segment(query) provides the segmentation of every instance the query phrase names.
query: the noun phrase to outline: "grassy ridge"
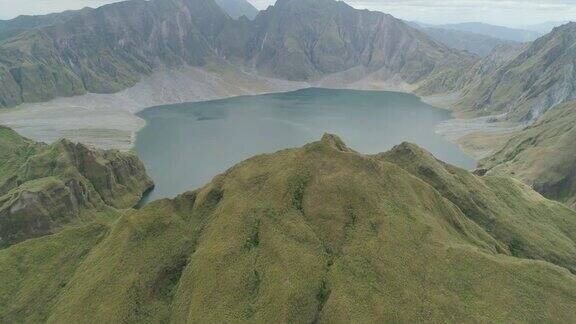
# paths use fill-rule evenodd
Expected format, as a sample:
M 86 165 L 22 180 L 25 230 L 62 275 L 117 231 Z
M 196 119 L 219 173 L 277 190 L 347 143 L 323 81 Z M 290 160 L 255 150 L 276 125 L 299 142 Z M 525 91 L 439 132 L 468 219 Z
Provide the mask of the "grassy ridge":
M 323 140 L 303 147 L 255 157 L 235 166 L 198 191 L 187 193 L 175 199 L 153 202 L 142 210 L 126 212 L 81 260 L 61 290 L 36 292 L 36 298 L 54 297 L 54 302 L 41 305 L 34 315 L 19 317 L 24 320 L 40 318 L 53 322 L 138 322 L 147 321 L 199 322 L 350 322 L 422 321 L 479 322 L 574 322 L 573 307 L 576 303 L 576 277 L 567 270 L 575 263 L 575 254 L 566 249 L 574 245 L 574 234 L 566 230 L 562 234 L 556 221 L 575 224 L 576 213 L 545 199 L 517 182 L 493 177 L 481 178 L 440 163 L 415 146 L 403 145 L 383 156 L 363 156 L 349 149 L 335 136 L 326 135 Z M 13 267 L 17 260 L 4 257 L 20 248 L 44 240 L 59 240 L 63 233 L 17 245 L 1 251 L 2 268 Z M 561 249 L 546 243 L 561 239 Z M 39 266 L 53 262 L 53 258 L 46 258 Z M 534 227 L 533 238 L 524 237 Z M 10 292 L 28 293 L 17 287 Z M 24 277 L 37 270 L 22 271 Z M 484 221 L 493 219 L 492 227 Z M 509 237 L 519 238 L 511 244 Z M 9 301 L 8 308 L 17 307 Z
M 561 265 L 576 274 L 576 219 L 573 212 L 563 205 L 546 199 L 519 182 L 507 177 L 491 176 L 479 177 L 459 168 L 444 163 L 434 158 L 430 153 L 426 152 L 414 145 L 405 143 L 386 153 L 378 155 L 379 159 L 394 163 L 432 186 L 453 203 L 470 219 L 480 226 L 499 242 L 496 247 L 499 252 L 519 257 L 544 260 Z
M 22 137 L 12 130 L 6 127 L 0 126 L 0 184 L 5 183 L 9 178 L 13 176 L 29 157 L 36 153 L 41 145 L 31 140 Z
M 482 167 L 489 169 L 491 173 L 511 175 L 520 179 L 548 198 L 558 200 L 565 203 L 574 208 L 576 204 L 576 161 L 574 152 L 576 152 L 576 102 L 570 102 L 556 106 L 546 113 L 532 125 L 519 132 L 509 140 L 505 146 L 493 156 L 482 161 Z

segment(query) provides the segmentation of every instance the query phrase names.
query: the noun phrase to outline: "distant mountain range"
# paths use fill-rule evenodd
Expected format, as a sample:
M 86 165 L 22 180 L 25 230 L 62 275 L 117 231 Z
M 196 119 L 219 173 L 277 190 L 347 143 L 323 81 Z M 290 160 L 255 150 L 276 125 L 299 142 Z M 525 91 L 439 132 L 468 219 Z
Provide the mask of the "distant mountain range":
M 412 26 L 421 30 L 437 41 L 441 42 L 451 48 L 470 52 L 478 55 L 484 57 L 488 56 L 495 48 L 503 46 L 532 41 L 545 34 L 535 30 L 527 29 L 517 29 L 481 23 L 466 23 L 437 25 L 427 24 L 413 21 L 407 23 Z M 534 28 L 539 28 L 535 25 Z
M 476 22 L 470 22 L 468 23 L 448 24 L 433 26 L 433 27 L 450 30 L 454 30 L 473 33 L 499 39 L 518 42 L 527 42 L 535 40 L 543 34 L 532 30 L 524 30 L 505 27 Z
M 501 45 L 530 42 L 550 32 L 556 27 L 567 24 L 569 21 L 561 22 L 548 22 L 540 24 L 526 26 L 522 28 L 512 28 L 482 23 L 465 23 L 436 25 L 410 21 L 408 24 L 423 31 L 436 40 L 450 47 L 455 49 L 468 51 L 483 57 L 487 56 L 496 47 Z
M 344 3 L 331 0 L 281 0 L 260 13 L 245 0 L 163 0 L 141 1 L 137 0 L 108 5 L 95 9 L 86 9 L 43 16 L 25 16 L 0 23 L 0 86 L 0 106 L 12 106 L 27 102 L 40 102 L 63 96 L 73 96 L 89 93 L 114 93 L 133 86 L 159 69 L 189 66 L 214 70 L 210 66 L 229 65 L 260 76 L 292 81 L 301 81 L 320 86 L 368 89 L 396 89 L 426 95 L 459 92 L 462 98 L 456 106 L 474 114 L 507 113 L 513 118 L 531 120 L 550 107 L 572 98 L 574 83 L 570 68 L 573 42 L 573 24 L 564 25 L 531 44 L 519 56 L 507 55 L 506 61 L 498 52 L 506 48 L 520 48 L 514 42 L 530 40 L 538 36 L 536 32 L 475 23 L 452 24 L 433 27 L 412 24 L 416 29 L 393 17 L 382 13 L 354 9 Z
M 497 46 L 515 44 L 516 42 L 479 34 L 472 32 L 464 31 L 453 29 L 446 29 L 417 23 L 409 22 L 410 25 L 421 30 L 433 39 L 453 49 L 465 51 L 484 57 L 488 56 Z
M 576 32 L 576 23 L 569 23 L 555 29 L 550 33 L 508 55 L 504 59 L 493 65 L 482 64 L 468 76 L 469 84 L 462 89 L 462 100 L 456 105 L 462 109 L 470 111 L 476 114 L 507 114 L 507 118 L 526 121 L 531 121 L 538 117 L 548 109 L 559 104 L 576 98 Z
M 211 63 L 226 61 L 265 76 L 294 81 L 323 82 L 328 85 L 346 85 L 357 83 L 379 84 L 388 82 L 418 89 L 418 83 L 430 80 L 436 82 L 435 89 L 446 89 L 458 76 L 458 70 L 473 63 L 475 57 L 448 48 L 391 16 L 376 12 L 357 10 L 343 3 L 330 0 L 281 0 L 258 15 L 254 21 L 230 18 L 213 0 L 154 0 L 123 2 L 52 17 L 53 23 L 48 26 L 47 18 L 33 23 L 38 27 L 20 33 L 0 43 L 0 106 L 12 106 L 24 102 L 46 101 L 59 96 L 73 96 L 88 92 L 99 93 L 112 93 L 133 86 L 143 77 L 163 66 L 173 67 L 187 65 L 203 67 Z
M 556 27 L 569 23 L 571 21 L 549 21 L 551 22 L 547 22 L 538 24 L 524 26 L 522 29 L 527 30 L 535 31 L 541 33 L 542 35 L 550 32 Z

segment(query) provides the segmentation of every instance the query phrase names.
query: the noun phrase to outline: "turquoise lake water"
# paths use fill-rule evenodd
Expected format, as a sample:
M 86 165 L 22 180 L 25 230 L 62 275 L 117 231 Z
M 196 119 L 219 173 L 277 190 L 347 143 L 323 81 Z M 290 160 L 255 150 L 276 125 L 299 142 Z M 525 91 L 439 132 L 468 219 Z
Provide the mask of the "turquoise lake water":
M 435 133 L 435 128 L 438 123 L 451 118 L 450 112 L 422 103 L 417 96 L 395 92 L 338 90 L 310 88 L 293 92 L 241 97 L 205 102 L 170 105 L 148 108 L 138 114 L 148 123 L 137 135 L 135 148 L 157 186 L 146 199 L 151 200 L 172 196 L 201 187 L 218 174 L 237 163 L 256 154 L 271 153 L 281 149 L 300 146 L 320 139 L 324 132 L 338 134 L 350 148 L 363 153 L 376 153 L 383 152 L 404 141 L 413 142 L 430 151 L 439 159 L 470 170 L 475 166 L 475 161 L 460 150 L 458 146 Z

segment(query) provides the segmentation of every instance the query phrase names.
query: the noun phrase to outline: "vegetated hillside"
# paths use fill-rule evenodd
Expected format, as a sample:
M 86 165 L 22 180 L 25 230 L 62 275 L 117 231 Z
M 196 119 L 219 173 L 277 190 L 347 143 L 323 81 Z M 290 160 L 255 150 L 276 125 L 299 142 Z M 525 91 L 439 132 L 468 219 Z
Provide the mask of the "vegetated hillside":
M 550 34 L 540 38 L 526 47 L 519 53 L 511 57 L 496 68 L 489 68 L 469 79 L 469 85 L 464 88 L 462 100 L 457 104 L 458 108 L 485 115 L 506 113 L 509 119 L 528 121 L 534 120 L 548 109 L 556 105 L 576 98 L 576 27 L 576 23 L 570 23 L 554 29 Z
M 97 213 L 106 211 L 109 207 L 128 208 L 136 204 L 144 192 L 152 186 L 152 182 L 145 174 L 144 166 L 136 156 L 130 153 L 121 153 L 117 151 L 108 151 L 92 150 L 81 144 L 75 144 L 65 140 L 59 141 L 51 145 L 40 144 L 21 137 L 10 129 L 0 126 L 0 249 L 27 239 L 52 233 L 68 223 L 92 221 Z
M 252 4 L 245 0 L 215 0 L 218 5 L 231 17 L 234 19 L 237 19 L 243 16 L 251 20 L 255 18 L 258 14 L 259 10 L 255 8 Z
M 532 125 L 518 133 L 499 151 L 493 156 L 483 161 L 481 165 L 492 173 L 507 174 L 519 178 L 547 197 L 564 202 L 576 209 L 576 102 L 572 101 L 553 108 L 548 111 Z
M 414 145 L 404 144 L 381 156 L 364 156 L 349 149 L 335 136 L 327 135 L 320 141 L 302 147 L 254 157 L 235 166 L 201 189 L 172 199 L 154 202 L 139 211 L 128 211 L 112 225 L 93 224 L 18 244 L 0 252 L 0 317 L 3 321 L 94 322 L 201 322 L 384 322 L 447 321 L 528 322 L 532 321 L 575 322 L 576 288 L 576 265 L 576 213 L 558 203 L 549 201 L 515 180 L 496 177 L 479 177 L 440 162 Z
M 507 40 L 500 39 L 489 36 L 464 31 L 449 29 L 445 29 L 433 27 L 421 27 L 420 29 L 435 40 L 453 49 L 470 52 L 478 55 L 482 57 L 488 56 L 496 47 L 511 44 L 516 44 L 516 42 Z
M 525 30 L 493 25 L 477 22 L 471 22 L 467 23 L 463 23 L 439 25 L 434 27 L 445 29 L 468 32 L 505 40 L 517 42 L 528 42 L 533 41 L 542 35 L 539 32 L 531 30 Z
M 64 21 L 26 31 L 0 42 L 0 106 L 12 106 L 20 103 L 45 101 L 60 96 L 72 96 L 87 93 L 112 93 L 133 86 L 143 77 L 164 66 L 177 67 L 184 65 L 204 67 L 211 63 L 222 65 L 223 61 L 229 61 L 241 68 L 276 78 L 298 81 L 318 81 L 331 74 L 343 73 L 333 81 L 342 86 L 369 78 L 375 88 L 384 81 L 405 86 L 428 80 L 440 91 L 453 86 L 461 75 L 460 70 L 476 61 L 476 57 L 449 49 L 393 17 L 381 13 L 357 10 L 341 2 L 330 0 L 282 0 L 262 13 L 253 21 L 246 19 L 233 20 L 212 0 L 153 0 L 149 1 L 129 1 L 107 5 L 97 9 L 79 11 Z

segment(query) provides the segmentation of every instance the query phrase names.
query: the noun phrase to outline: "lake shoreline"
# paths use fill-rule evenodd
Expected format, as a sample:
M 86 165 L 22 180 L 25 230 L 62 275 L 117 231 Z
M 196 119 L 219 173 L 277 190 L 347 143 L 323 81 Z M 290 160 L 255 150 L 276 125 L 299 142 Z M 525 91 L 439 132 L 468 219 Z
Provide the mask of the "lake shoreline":
M 165 69 L 161 70 L 146 78 L 133 87 L 114 94 L 90 94 L 66 98 L 59 98 L 43 103 L 26 104 L 0 111 L 0 123 L 12 128 L 22 135 L 36 140 L 49 143 L 63 137 L 95 147 L 106 149 L 133 150 L 137 134 L 146 125 L 146 121 L 139 117 L 138 113 L 161 105 L 184 103 L 194 103 L 248 96 L 288 92 L 316 87 L 312 84 L 294 82 L 265 78 L 235 69 L 228 71 L 229 76 L 223 77 L 221 72 L 211 73 L 198 68 L 188 67 L 177 71 Z M 478 123 L 468 129 L 462 126 L 470 125 L 466 120 L 454 117 L 453 125 L 461 124 L 452 128 L 439 125 L 438 133 L 446 135 L 449 140 L 459 145 L 471 156 L 478 160 L 489 153 L 483 148 L 475 149 L 476 145 L 470 145 L 468 139 L 472 131 L 478 134 L 487 133 L 489 137 L 503 130 L 495 130 L 494 126 L 485 122 L 481 128 Z M 417 97 L 423 102 L 437 108 L 450 111 L 449 107 L 458 99 L 458 93 L 453 94 L 421 97 Z M 359 91 L 387 91 L 413 95 L 408 89 L 391 87 L 390 90 L 370 89 L 351 89 Z M 347 89 L 338 87 L 327 88 L 318 83 L 319 88 L 331 89 Z M 185 88 L 196 88 L 192 91 Z M 245 78 L 243 82 L 237 81 Z
M 308 88 L 290 92 L 238 97 L 204 102 L 186 103 L 152 107 L 139 112 L 138 116 L 147 121 L 146 125 L 138 134 L 135 148 L 157 186 L 149 199 L 166 198 L 202 185 L 235 164 L 253 156 L 301 146 L 318 138 L 324 133 L 336 134 L 363 154 L 375 154 L 387 151 L 405 141 L 415 143 L 429 150 L 440 159 L 467 169 L 474 169 L 477 162 L 467 155 L 454 143 L 437 134 L 434 129 L 438 123 L 452 118 L 449 111 L 428 105 L 412 94 L 397 92 L 315 88 Z
M 309 87 L 308 83 L 294 82 L 264 77 L 232 67 L 220 67 L 209 69 L 185 66 L 178 69 L 160 69 L 151 75 L 144 78 L 133 87 L 111 94 L 96 94 L 92 93 L 71 97 L 61 97 L 45 102 L 23 104 L 13 108 L 0 109 L 0 124 L 10 127 L 23 136 L 39 141 L 50 143 L 65 137 L 75 142 L 81 142 L 90 146 L 105 149 L 133 150 L 136 133 L 146 124 L 136 115 L 139 111 L 156 106 L 179 103 L 208 101 L 246 95 L 254 95 L 292 91 Z

